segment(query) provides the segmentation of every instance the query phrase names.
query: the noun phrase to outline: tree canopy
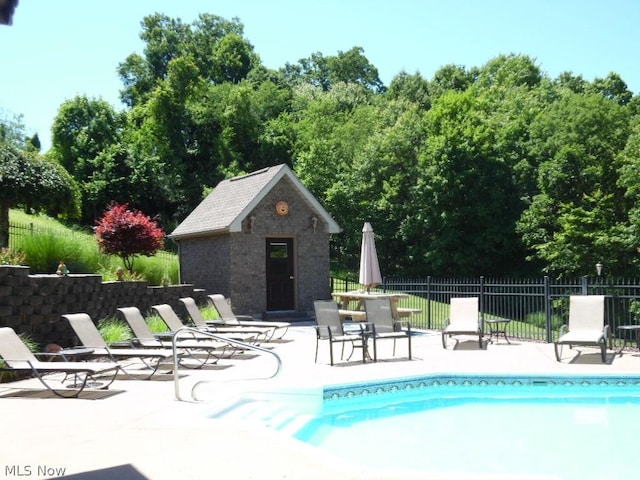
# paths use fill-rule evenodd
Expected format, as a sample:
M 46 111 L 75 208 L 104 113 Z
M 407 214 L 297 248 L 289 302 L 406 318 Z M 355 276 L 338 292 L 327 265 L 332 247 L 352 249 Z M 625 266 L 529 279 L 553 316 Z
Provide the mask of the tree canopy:
M 7 142 L 0 142 L 0 247 L 7 247 L 9 243 L 9 209 L 19 206 L 29 210 L 42 211 L 55 216 L 62 215 L 68 218 L 75 218 L 79 215 L 80 200 L 75 180 L 63 167 L 40 156 L 34 152 L 22 151 Z
M 356 270 L 363 222 L 373 224 L 384 275 L 583 275 L 593 272 L 596 261 L 606 264 L 608 274 L 638 275 L 640 236 L 640 139 L 639 100 L 616 72 L 590 81 L 569 70 L 552 79 L 527 55 L 503 54 L 477 66 L 444 65 L 429 78 L 400 71 L 387 87 L 361 47 L 355 46 L 328 56 L 318 51 L 275 70 L 264 67 L 239 20 L 203 13 L 190 25 L 162 14 L 152 14 L 141 21 L 142 54 L 132 53 L 118 66 L 125 109 L 119 113 L 103 101 L 80 96 L 63 104 L 55 121 L 51 159 L 68 170 L 81 189 L 83 222 L 89 223 L 113 201 L 126 203 L 156 218 L 167 231 L 181 221 L 221 179 L 286 162 L 344 229 L 332 238 L 332 257 L 341 270 Z M 14 125 L 4 129 L 4 136 L 24 137 Z

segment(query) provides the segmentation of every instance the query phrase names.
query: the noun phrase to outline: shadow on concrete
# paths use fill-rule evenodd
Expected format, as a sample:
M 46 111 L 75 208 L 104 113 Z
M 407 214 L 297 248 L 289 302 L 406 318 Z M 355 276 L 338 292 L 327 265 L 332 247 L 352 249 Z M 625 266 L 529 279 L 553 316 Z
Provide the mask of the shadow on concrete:
M 61 477 L 58 478 L 81 480 L 111 480 L 115 479 L 122 480 L 147 480 L 148 478 L 140 473 L 134 466 L 129 464 L 125 465 L 121 465 L 113 467 L 74 474 Z

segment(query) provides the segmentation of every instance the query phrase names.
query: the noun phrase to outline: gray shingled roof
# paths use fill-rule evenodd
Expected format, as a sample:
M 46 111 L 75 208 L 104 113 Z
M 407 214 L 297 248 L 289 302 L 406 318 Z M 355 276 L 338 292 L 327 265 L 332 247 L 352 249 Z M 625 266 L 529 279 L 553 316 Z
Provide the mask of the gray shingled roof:
M 285 163 L 277 166 L 270 167 L 238 177 L 221 181 L 215 188 L 186 218 L 168 237 L 177 239 L 214 233 L 235 232 L 241 231 L 241 223 L 251 211 L 281 178 L 287 176 L 299 190 L 316 212 L 328 224 L 328 233 L 339 233 L 341 229 L 328 213 L 302 184 Z

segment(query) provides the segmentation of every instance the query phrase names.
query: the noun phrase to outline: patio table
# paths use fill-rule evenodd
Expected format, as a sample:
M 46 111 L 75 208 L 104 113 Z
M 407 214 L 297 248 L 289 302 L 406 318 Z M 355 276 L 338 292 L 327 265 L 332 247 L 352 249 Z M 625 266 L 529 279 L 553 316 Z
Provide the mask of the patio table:
M 621 325 L 617 327 L 618 332 L 619 330 L 623 336 L 623 345 L 619 351 L 620 355 L 626 346 L 630 336 L 633 336 L 636 344 L 636 348 L 640 351 L 640 344 L 638 336 L 638 331 L 640 331 L 640 325 Z
M 503 318 L 493 318 L 489 319 L 485 319 L 484 321 L 488 326 L 489 339 L 489 343 L 493 343 L 494 336 L 497 344 L 500 334 L 505 339 L 508 344 L 510 344 L 507 334 L 506 330 L 507 326 L 511 321 L 511 319 Z
M 375 293 L 359 291 L 351 291 L 349 292 L 333 292 L 332 295 L 337 300 L 340 305 L 339 313 L 342 320 L 350 318 L 355 321 L 366 321 L 366 313 L 364 309 L 364 301 L 367 299 L 372 299 L 387 298 L 391 299 L 394 314 L 399 318 L 408 317 L 416 313 L 420 313 L 422 309 L 406 308 L 398 307 L 399 300 L 409 298 L 409 294 L 403 293 Z

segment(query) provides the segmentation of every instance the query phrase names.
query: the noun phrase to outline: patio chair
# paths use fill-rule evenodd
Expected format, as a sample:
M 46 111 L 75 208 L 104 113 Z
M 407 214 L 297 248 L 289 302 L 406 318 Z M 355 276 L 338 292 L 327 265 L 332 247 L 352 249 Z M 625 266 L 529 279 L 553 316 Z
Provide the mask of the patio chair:
M 141 347 L 146 348 L 173 348 L 172 332 L 165 337 L 172 340 L 163 340 L 157 337 L 152 333 L 140 311 L 137 307 L 119 307 L 118 311 L 129 325 L 135 337 L 134 341 Z M 176 342 L 176 348 L 185 353 L 197 362 L 198 368 L 210 362 L 214 364 L 226 354 L 226 350 L 229 344 L 215 340 L 184 339 Z M 188 368 L 187 364 L 182 365 Z
M 268 341 L 273 335 L 274 328 L 266 327 L 259 327 L 249 326 L 245 327 L 240 325 L 229 325 L 223 322 L 217 323 L 214 321 L 209 321 L 205 320 L 198 306 L 192 297 L 184 297 L 179 299 L 184 306 L 186 311 L 196 328 L 213 333 L 234 334 L 242 333 L 254 336 L 255 343 L 262 341 Z
M 344 356 L 344 347 L 345 343 L 350 343 L 352 347 L 352 351 L 347 360 L 351 358 L 356 348 L 362 348 L 363 353 L 362 362 L 365 363 L 367 355 L 367 340 L 366 333 L 362 327 L 358 330 L 351 333 L 345 332 L 339 315 L 337 302 L 330 300 L 315 300 L 314 306 L 316 321 L 316 330 L 317 336 L 316 340 L 315 361 L 317 363 L 319 344 L 321 340 L 328 340 L 330 356 L 330 365 L 334 365 L 333 343 L 340 343 L 342 346 L 342 351 L 341 360 Z
M 51 362 L 38 360 L 12 328 L 8 327 L 0 327 L 0 355 L 6 366 L 0 370 L 31 373 L 51 392 L 57 396 L 65 398 L 78 397 L 85 388 L 97 387 L 104 391 L 115 379 L 120 368 L 117 363 L 109 362 L 87 362 L 73 361 Z M 64 374 L 63 379 L 59 381 L 61 388 L 55 388 L 51 385 L 56 379 L 47 374 Z M 103 376 L 107 376 L 105 383 L 96 384 L 97 378 Z M 64 383 L 71 377 L 73 383 L 68 384 Z
M 558 340 L 554 342 L 554 347 L 556 359 L 560 363 L 563 345 L 568 345 L 571 349 L 574 345 L 587 346 L 596 346 L 600 348 L 602 362 L 606 362 L 606 348 L 609 331 L 609 326 L 604 323 L 605 317 L 604 310 L 605 296 L 601 295 L 586 295 L 582 296 L 570 296 L 569 309 L 569 316 L 567 324 L 562 326 Z
M 408 341 L 408 359 L 412 360 L 412 336 L 410 323 L 407 323 L 406 329 L 402 328 L 400 323 L 394 319 L 394 313 L 391 298 L 386 297 L 384 298 L 368 298 L 364 300 L 365 311 L 366 313 L 367 325 L 371 330 L 371 335 L 373 340 L 374 362 L 377 361 L 377 342 L 381 340 L 393 340 L 393 356 L 395 356 L 396 348 L 396 340 L 404 338 Z
M 196 332 L 189 331 L 190 338 L 201 340 L 218 340 L 227 338 L 252 345 L 257 345 L 257 334 L 235 329 L 225 329 L 215 330 L 206 328 L 201 330 L 204 334 L 199 334 Z M 158 314 L 169 328 L 171 333 L 175 333 L 179 330 L 188 326 L 184 324 L 175 311 L 169 304 L 159 304 L 151 307 L 153 311 Z M 199 327 L 190 327 L 199 330 Z M 182 338 L 187 338 L 183 336 Z
M 278 339 L 282 339 L 286 333 L 291 324 L 289 322 L 263 321 L 255 321 L 251 316 L 243 315 L 236 315 L 233 311 L 229 302 L 223 295 L 219 294 L 208 295 L 209 300 L 218 312 L 223 323 L 227 326 L 244 326 L 272 328 L 273 332 L 270 339 L 274 339 L 274 334 L 279 333 Z
M 478 297 L 461 297 L 459 298 L 451 298 L 450 303 L 450 315 L 445 328 L 442 333 L 442 342 L 443 348 L 447 349 L 447 339 L 455 335 L 463 335 L 478 336 L 479 349 L 483 349 L 483 330 L 479 312 L 479 301 Z
M 98 329 L 89 315 L 85 313 L 77 313 L 75 314 L 66 314 L 62 315 L 69 323 L 83 346 L 93 351 L 92 356 L 104 357 L 113 362 L 117 362 L 121 360 L 133 358 L 138 358 L 150 372 L 144 379 L 150 379 L 157 371 L 162 362 L 171 362 L 173 357 L 173 353 L 171 349 L 165 348 L 110 348 L 100 333 Z M 133 377 L 132 373 L 122 366 L 121 369 L 128 377 Z

